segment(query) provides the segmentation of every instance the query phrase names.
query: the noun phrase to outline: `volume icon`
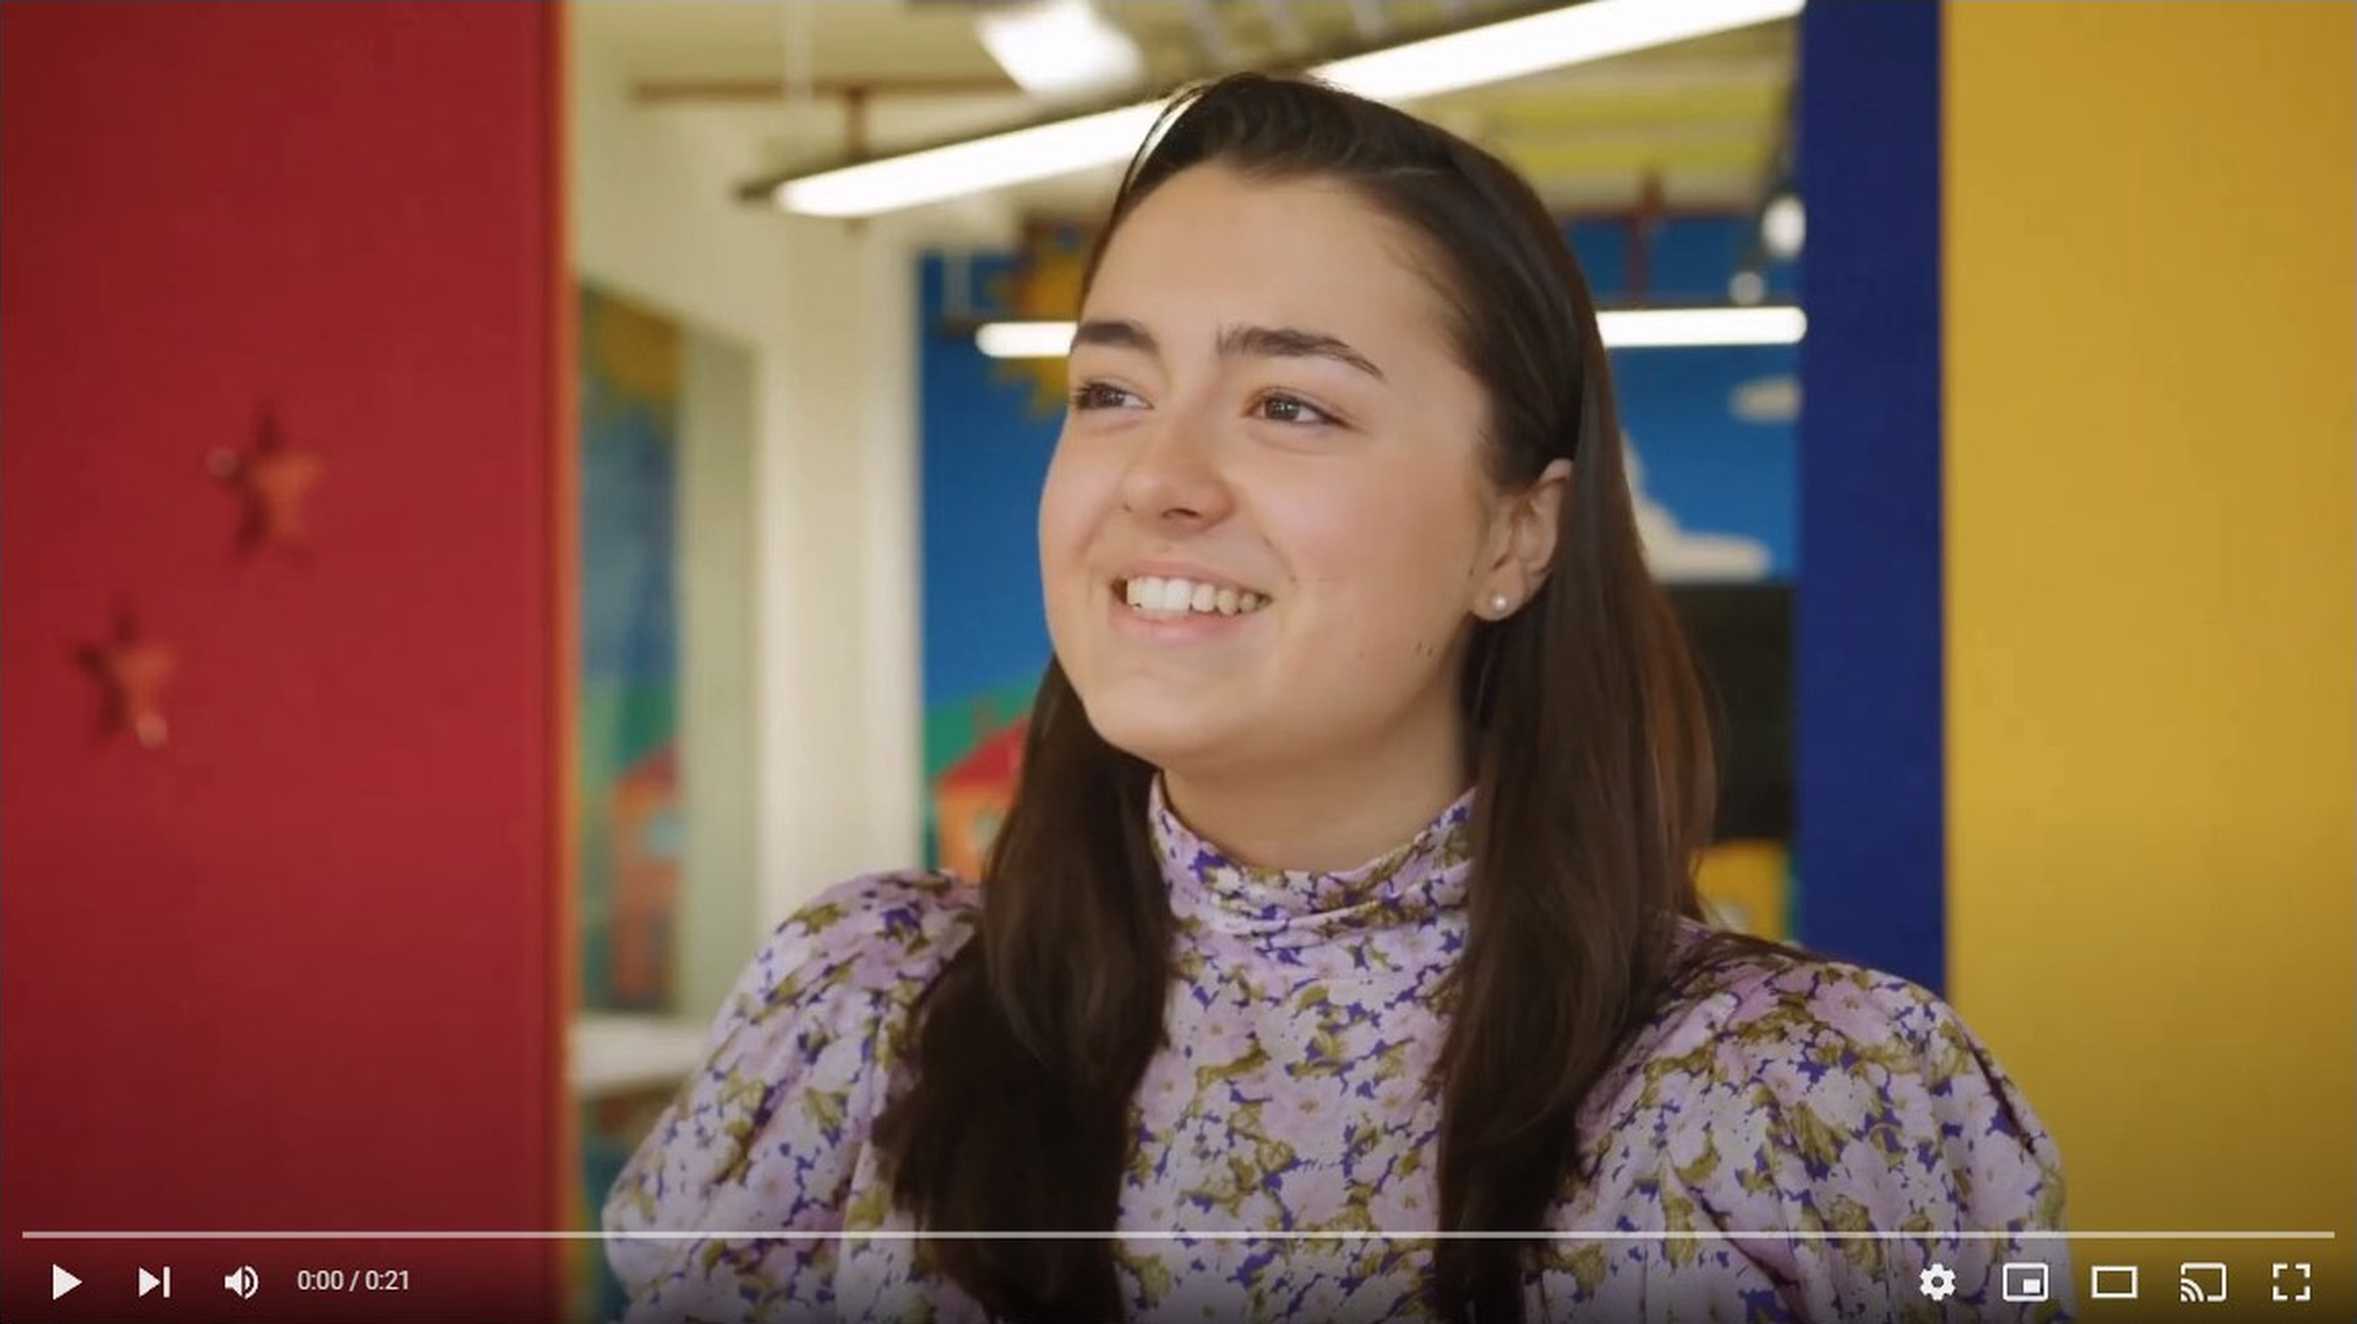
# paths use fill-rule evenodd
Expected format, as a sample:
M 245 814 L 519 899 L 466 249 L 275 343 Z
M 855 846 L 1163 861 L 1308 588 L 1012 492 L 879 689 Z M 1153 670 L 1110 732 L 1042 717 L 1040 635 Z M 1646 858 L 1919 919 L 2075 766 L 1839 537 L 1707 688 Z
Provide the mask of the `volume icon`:
M 259 1283 L 257 1272 L 248 1264 L 224 1276 L 223 1285 L 225 1289 L 245 1299 L 249 1299 L 258 1291 Z

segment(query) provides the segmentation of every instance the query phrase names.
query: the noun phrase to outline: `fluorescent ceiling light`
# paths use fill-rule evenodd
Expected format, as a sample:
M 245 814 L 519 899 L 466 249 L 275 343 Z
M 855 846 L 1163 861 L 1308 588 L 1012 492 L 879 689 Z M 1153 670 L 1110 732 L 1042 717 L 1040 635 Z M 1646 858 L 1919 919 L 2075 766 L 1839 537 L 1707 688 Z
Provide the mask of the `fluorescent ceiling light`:
M 1806 317 L 1799 307 L 1785 305 L 1717 308 L 1602 311 L 1596 315 L 1605 345 L 1610 348 L 1685 346 L 1774 345 L 1798 343 L 1805 335 Z
M 774 196 L 784 210 L 819 216 L 865 216 L 1056 175 L 1129 158 L 1154 123 L 1160 103 L 1150 102 L 823 172 L 777 185 Z
M 1089 0 L 1042 0 L 1038 3 L 988 11 L 976 19 L 978 37 L 1008 75 L 1029 93 L 1051 99 L 1084 96 L 1135 83 L 1145 72 L 1138 46 L 1121 29 L 1106 21 Z
M 1803 8 L 1800 0 L 1590 0 L 1584 3 L 1423 40 L 1318 66 L 1314 72 L 1348 90 L 1379 101 L 1403 100 L 1435 95 L 1792 16 Z
M 1760 227 L 1763 243 L 1769 254 L 1779 260 L 1789 260 L 1800 254 L 1805 238 L 1805 209 L 1798 195 L 1787 192 L 1774 197 L 1763 210 Z
M 1405 100 L 1447 92 L 1792 16 L 1802 9 L 1804 0 L 1591 0 L 1316 66 L 1309 73 L 1376 100 Z M 1164 102 L 1156 100 L 831 170 L 777 184 L 771 195 L 785 211 L 843 217 L 870 215 L 1128 160 L 1152 127 Z
M 1066 356 L 1076 327 L 1072 321 L 1006 321 L 983 324 L 976 332 L 976 346 L 986 355 L 996 358 L 1049 358 Z
M 1803 338 L 1807 322 L 1801 308 L 1790 306 L 1604 311 L 1598 314 L 1599 328 L 1607 348 L 1794 344 Z M 982 324 L 976 332 L 976 347 L 993 358 L 1052 358 L 1067 355 L 1075 326 L 1071 321 L 1001 321 Z

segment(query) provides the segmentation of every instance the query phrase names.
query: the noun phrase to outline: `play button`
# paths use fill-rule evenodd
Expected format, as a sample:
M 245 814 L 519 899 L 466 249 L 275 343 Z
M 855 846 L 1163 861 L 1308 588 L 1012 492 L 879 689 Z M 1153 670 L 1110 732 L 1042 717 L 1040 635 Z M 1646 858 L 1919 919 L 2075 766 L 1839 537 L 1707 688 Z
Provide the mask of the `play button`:
M 61 1267 L 52 1264 L 52 1301 L 58 1299 L 81 1284 L 81 1280 Z

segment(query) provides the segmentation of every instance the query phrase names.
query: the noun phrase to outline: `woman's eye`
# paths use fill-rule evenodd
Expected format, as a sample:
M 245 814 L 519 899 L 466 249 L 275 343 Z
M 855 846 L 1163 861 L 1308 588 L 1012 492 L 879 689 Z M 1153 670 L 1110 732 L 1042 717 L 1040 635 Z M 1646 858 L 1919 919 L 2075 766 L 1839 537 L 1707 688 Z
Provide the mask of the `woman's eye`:
M 1307 426 L 1322 426 L 1335 424 L 1337 420 L 1312 404 L 1285 393 L 1269 393 L 1255 403 L 1256 410 L 1272 406 L 1292 412 L 1267 415 L 1272 421 Z M 1122 398 L 1135 398 L 1133 393 L 1103 382 L 1087 382 L 1075 389 L 1069 397 L 1071 409 L 1082 412 L 1112 407 Z
M 1315 418 L 1315 425 L 1327 425 L 1337 421 L 1316 407 L 1295 397 L 1280 393 L 1273 393 L 1263 397 L 1258 403 L 1262 405 L 1276 405 L 1288 407 L 1296 411 L 1304 411 Z M 1298 413 L 1291 417 L 1279 417 L 1272 420 L 1280 422 L 1300 422 L 1307 423 L 1311 420 L 1301 418 Z
M 1090 382 L 1082 385 L 1073 392 L 1070 398 L 1072 408 L 1077 411 L 1085 411 L 1105 407 L 1098 400 L 1098 393 L 1102 392 L 1117 396 L 1126 396 L 1132 394 L 1119 388 L 1100 382 Z

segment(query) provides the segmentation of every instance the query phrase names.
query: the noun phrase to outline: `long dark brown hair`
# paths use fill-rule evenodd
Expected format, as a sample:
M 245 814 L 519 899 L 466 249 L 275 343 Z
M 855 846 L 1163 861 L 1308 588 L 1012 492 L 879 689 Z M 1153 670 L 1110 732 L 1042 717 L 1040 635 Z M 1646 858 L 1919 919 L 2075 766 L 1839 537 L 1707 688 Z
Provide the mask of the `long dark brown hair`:
M 1580 1174 L 1575 1116 L 1583 1097 L 1664 994 L 1676 917 L 1701 915 L 1692 869 L 1710 834 L 1717 790 L 1709 710 L 1679 624 L 1645 564 L 1627 482 L 1609 369 L 1588 288 L 1555 222 L 1529 185 L 1492 155 L 1422 120 L 1308 78 L 1241 73 L 1179 91 L 1130 165 L 1087 265 L 1082 300 L 1114 231 L 1150 192 L 1186 167 L 1215 161 L 1254 180 L 1336 180 L 1426 241 L 1454 352 L 1487 389 L 1486 469 L 1499 492 L 1525 491 L 1558 456 L 1575 461 L 1552 564 L 1533 598 L 1503 621 L 1476 620 L 1459 689 L 1474 782 L 1468 941 L 1447 985 L 1448 1039 L 1429 1085 L 1442 1099 L 1438 1226 L 1444 1230 L 1535 1230 Z M 928 1229 L 1017 1232 L 1112 1230 L 1131 1148 L 1131 1096 L 1163 1039 L 1174 927 L 1147 823 L 1152 765 L 1107 743 L 1092 726 L 1063 669 L 1051 660 L 1034 701 L 1015 803 L 988 852 L 979 929 L 918 1004 L 910 1084 L 886 1108 L 875 1129 L 897 1202 Z M 1001 1319 L 1107 1321 L 1123 1315 L 1112 1248 L 1103 1239 L 928 1239 L 925 1257 Z M 1431 1306 L 1446 1319 L 1519 1320 L 1528 1242 L 1460 1237 L 1436 1241 Z

